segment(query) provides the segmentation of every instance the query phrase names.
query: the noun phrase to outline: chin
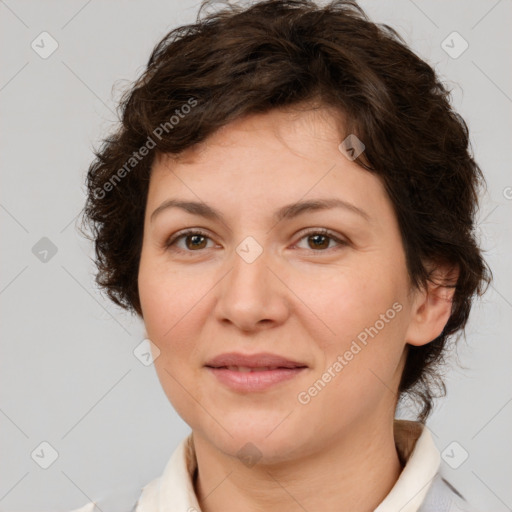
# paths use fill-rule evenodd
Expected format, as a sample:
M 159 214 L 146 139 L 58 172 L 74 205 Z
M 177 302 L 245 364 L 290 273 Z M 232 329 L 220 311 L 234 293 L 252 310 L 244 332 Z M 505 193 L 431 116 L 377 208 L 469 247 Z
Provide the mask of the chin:
M 233 425 L 225 430 L 217 424 L 213 427 L 210 423 L 206 429 L 200 429 L 202 435 L 219 450 L 227 455 L 238 458 L 248 467 L 256 460 L 261 464 L 272 464 L 292 460 L 307 451 L 307 446 L 314 441 L 300 434 L 305 432 L 304 427 L 290 429 L 285 425 L 288 419 L 283 420 L 287 414 L 281 414 L 279 420 L 275 421 L 263 416 L 260 422 L 253 418 L 250 422 L 245 418 L 241 418 L 236 421 L 232 418 L 223 425 Z

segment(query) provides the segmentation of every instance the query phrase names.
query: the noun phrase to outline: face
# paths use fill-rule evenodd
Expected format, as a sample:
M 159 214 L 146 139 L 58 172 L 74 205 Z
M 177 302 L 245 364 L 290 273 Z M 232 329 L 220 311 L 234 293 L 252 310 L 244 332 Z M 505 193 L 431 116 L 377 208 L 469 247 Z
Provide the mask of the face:
M 379 178 L 356 165 L 337 148 L 346 135 L 340 134 L 337 121 L 329 110 L 295 112 L 275 111 L 238 120 L 216 132 L 203 144 L 175 159 L 162 155 L 155 162 L 150 179 L 138 280 L 143 317 L 148 337 L 160 351 L 154 362 L 158 377 L 172 405 L 192 430 L 226 454 L 234 455 L 248 442 L 253 442 L 267 459 L 286 460 L 321 448 L 364 426 L 393 419 L 397 389 L 405 358 L 404 349 L 413 309 L 403 247 L 393 207 Z M 302 364 L 305 369 L 288 371 L 291 377 L 266 388 L 249 390 L 232 387 L 205 365 L 217 355 L 234 352 L 240 354 L 271 353 Z M 275 214 L 295 202 L 340 200 L 330 208 L 288 209 L 283 216 Z M 207 204 L 218 216 L 205 215 L 198 209 L 162 205 L 170 200 Z

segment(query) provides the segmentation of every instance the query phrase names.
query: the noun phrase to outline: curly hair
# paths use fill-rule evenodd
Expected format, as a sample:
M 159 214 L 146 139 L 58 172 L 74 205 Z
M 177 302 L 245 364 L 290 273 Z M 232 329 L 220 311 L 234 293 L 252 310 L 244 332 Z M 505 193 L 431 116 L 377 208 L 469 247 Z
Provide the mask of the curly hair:
M 398 33 L 387 25 L 372 22 L 354 0 L 335 0 L 321 7 L 308 0 L 266 0 L 244 8 L 233 4 L 202 17 L 202 10 L 213 2 L 207 0 L 202 3 L 195 23 L 172 29 L 155 47 L 144 71 L 119 102 L 120 124 L 116 131 L 104 140 L 87 172 L 87 198 L 83 213 L 95 245 L 96 281 L 114 303 L 142 317 L 138 288 L 138 269 L 142 245 L 144 217 L 151 169 L 156 153 L 179 153 L 206 139 L 219 128 L 243 116 L 315 102 L 339 111 L 344 131 L 364 141 L 366 150 L 355 160 L 362 168 L 379 176 L 393 204 L 405 252 L 408 273 L 413 286 L 420 288 L 435 280 L 428 263 L 456 265 L 459 272 L 456 283 L 442 283 L 454 288 L 451 314 L 441 335 L 424 346 L 409 346 L 398 396 L 410 396 L 420 406 L 419 421 L 425 421 L 432 409 L 436 390 L 447 393 L 439 371 L 450 335 L 464 330 L 475 294 L 482 295 L 493 276 L 476 241 L 475 224 L 480 186 L 485 185 L 483 173 L 471 155 L 467 123 L 450 107 L 449 93 L 432 68 L 409 49 Z

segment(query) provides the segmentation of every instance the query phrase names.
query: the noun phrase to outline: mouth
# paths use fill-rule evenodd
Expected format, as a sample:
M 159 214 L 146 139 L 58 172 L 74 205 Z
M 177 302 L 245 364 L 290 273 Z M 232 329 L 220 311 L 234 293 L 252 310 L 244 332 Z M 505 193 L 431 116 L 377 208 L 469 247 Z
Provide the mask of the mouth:
M 212 366 L 206 365 L 206 367 L 220 370 L 224 369 L 225 370 L 235 371 L 243 373 L 264 372 L 279 370 L 291 370 L 303 368 L 306 368 L 306 366 L 280 366 L 268 367 L 270 366 L 262 367 L 235 366 L 234 365 L 226 366 Z
M 269 353 L 246 354 L 233 352 L 221 354 L 206 362 L 205 366 L 213 368 L 218 368 L 229 369 L 233 371 L 251 372 L 254 371 L 264 371 L 280 369 L 289 369 L 307 367 L 304 362 L 295 361 L 280 355 Z
M 245 394 L 250 393 L 265 392 L 273 388 L 278 388 L 291 381 L 307 370 L 307 366 L 294 367 L 290 368 L 286 367 L 253 367 L 231 366 L 217 367 L 205 366 L 206 370 L 215 378 L 215 382 L 220 384 L 233 392 Z
M 220 383 L 232 391 L 240 393 L 257 392 L 262 392 L 291 380 L 307 370 L 309 366 L 302 362 L 294 361 L 280 355 L 269 353 L 248 354 L 236 353 L 225 353 L 217 356 L 206 363 L 205 368 L 216 379 L 215 383 Z

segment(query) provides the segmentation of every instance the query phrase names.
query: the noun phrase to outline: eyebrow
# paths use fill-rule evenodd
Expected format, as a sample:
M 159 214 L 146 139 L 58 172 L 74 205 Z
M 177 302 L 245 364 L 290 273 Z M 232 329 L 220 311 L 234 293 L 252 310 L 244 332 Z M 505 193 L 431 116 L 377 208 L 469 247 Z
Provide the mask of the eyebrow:
M 290 219 L 308 212 L 338 208 L 342 208 L 358 215 L 370 222 L 371 220 L 369 214 L 360 208 L 348 202 L 338 198 L 327 198 L 304 201 L 301 201 L 287 205 L 275 211 L 273 216 L 274 220 L 278 222 L 285 219 Z M 171 199 L 165 201 L 152 212 L 150 219 L 151 223 L 157 215 L 163 211 L 170 208 L 181 208 L 189 213 L 225 223 L 223 214 L 204 202 L 186 201 Z

